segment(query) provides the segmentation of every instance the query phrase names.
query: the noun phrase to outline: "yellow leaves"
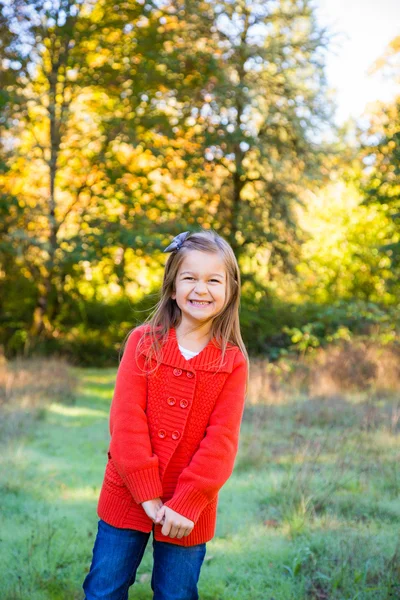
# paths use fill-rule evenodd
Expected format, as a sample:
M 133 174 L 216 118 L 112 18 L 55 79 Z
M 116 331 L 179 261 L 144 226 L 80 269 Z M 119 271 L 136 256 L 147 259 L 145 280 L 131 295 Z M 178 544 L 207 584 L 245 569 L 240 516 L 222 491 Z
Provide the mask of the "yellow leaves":
M 383 55 L 376 60 L 372 65 L 369 70 L 369 74 L 373 74 L 381 70 L 389 64 L 392 57 L 393 57 L 400 53 L 400 36 L 397 36 L 390 42 L 385 51 Z
M 172 42 L 168 40 L 164 42 L 164 50 L 168 53 L 172 53 L 174 49 L 174 46 Z
M 149 26 L 149 22 L 150 23 L 148 18 L 142 15 L 137 21 L 136 23 L 136 27 L 143 28 L 145 28 Z
M 93 9 L 90 14 L 90 20 L 94 23 L 100 23 L 104 18 L 104 11 L 100 6 L 100 5 L 96 3 Z
M 165 18 L 164 26 L 164 30 L 169 32 L 174 31 L 175 31 L 181 27 L 182 27 L 182 20 L 181 22 L 178 18 L 171 16 L 169 16 Z
M 99 68 L 101 67 L 108 62 L 109 57 L 111 53 L 106 50 L 102 50 L 102 53 L 93 53 L 89 52 L 86 56 L 86 61 L 87 65 L 91 68 Z
M 286 142 L 288 139 L 288 135 L 286 129 L 282 127 L 280 127 L 279 130 L 279 137 L 282 142 Z
M 121 36 L 121 31 L 119 30 L 115 31 L 113 31 L 108 34 L 106 38 L 107 42 L 111 44 L 115 44 L 116 43 L 120 40 Z
M 115 143 L 113 147 L 114 150 L 118 159 L 121 163 L 125 165 L 133 159 L 134 152 L 133 147 L 126 143 Z
M 157 221 L 160 215 L 160 213 L 159 209 L 155 208 L 151 208 L 146 211 L 146 216 L 152 221 Z
M 378 264 L 379 267 L 382 268 L 390 268 L 391 264 L 391 260 L 389 256 L 385 256 L 383 257 L 382 257 Z
M 389 45 L 390 52 L 393 54 L 395 54 L 400 53 L 400 36 L 398 36 L 392 40 Z
M 85 43 L 85 48 L 86 52 L 95 52 L 98 47 L 98 41 L 95 39 L 88 39 Z

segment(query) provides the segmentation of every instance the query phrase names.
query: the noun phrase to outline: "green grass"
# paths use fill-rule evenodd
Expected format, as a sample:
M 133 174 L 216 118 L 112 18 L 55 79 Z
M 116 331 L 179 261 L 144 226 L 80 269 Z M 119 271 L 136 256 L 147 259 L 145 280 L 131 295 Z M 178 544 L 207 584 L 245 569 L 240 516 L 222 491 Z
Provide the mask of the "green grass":
M 394 600 L 400 598 L 400 488 L 400 432 L 389 424 L 390 400 L 377 400 L 373 407 L 358 397 L 353 401 L 295 399 L 277 406 L 248 406 L 245 412 L 239 452 L 234 473 L 220 493 L 216 536 L 209 542 L 199 584 L 200 600 Z M 52 402 L 41 408 L 21 431 L 1 445 L 0 491 L 1 495 L 0 574 L 2 600 L 83 600 L 82 582 L 90 566 L 92 549 L 97 529 L 96 505 L 105 467 L 108 442 L 108 414 L 116 370 L 74 369 L 80 379 L 77 401 L 73 404 Z M 150 539 L 129 598 L 151 600 L 152 545 Z M 368 417 L 371 408 L 374 419 Z

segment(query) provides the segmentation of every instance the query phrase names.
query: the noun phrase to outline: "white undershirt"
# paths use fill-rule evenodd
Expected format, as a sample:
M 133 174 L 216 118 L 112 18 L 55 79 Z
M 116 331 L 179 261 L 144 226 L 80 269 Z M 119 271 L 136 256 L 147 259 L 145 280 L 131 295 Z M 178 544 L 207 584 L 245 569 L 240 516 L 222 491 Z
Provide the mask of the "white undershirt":
M 191 351 L 183 347 L 179 344 L 178 344 L 180 351 L 187 361 L 188 360 L 191 358 L 192 358 L 198 354 L 199 354 L 199 350 L 198 352 Z

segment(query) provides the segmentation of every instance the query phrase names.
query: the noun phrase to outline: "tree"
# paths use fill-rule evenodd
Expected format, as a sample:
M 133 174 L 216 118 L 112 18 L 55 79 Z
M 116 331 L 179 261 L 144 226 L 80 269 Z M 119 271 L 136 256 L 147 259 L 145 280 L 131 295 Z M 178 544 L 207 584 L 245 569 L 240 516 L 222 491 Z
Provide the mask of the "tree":
M 18 33 L 11 27 L 12 13 L 4 2 L 0 2 L 0 163 L 0 303 L 0 313 L 5 321 L 10 317 L 6 310 L 6 299 L 10 287 L 21 275 L 18 265 L 18 257 L 20 250 L 17 243 L 19 237 L 14 235 L 16 229 L 21 232 L 21 223 L 23 216 L 23 207 L 11 187 L 6 185 L 6 181 L 10 174 L 10 165 L 16 142 L 13 133 L 13 123 L 26 111 L 26 105 L 17 93 L 17 82 L 19 74 L 26 69 L 26 59 L 18 44 Z M 22 8 L 22 0 L 16 2 L 17 8 Z
M 381 246 L 381 251 L 391 257 L 393 268 L 398 269 L 400 265 L 400 97 L 396 97 L 392 103 L 376 103 L 366 116 L 364 126 L 360 127 L 359 134 L 361 149 L 361 156 L 364 167 L 363 175 L 361 181 L 361 188 L 365 198 L 364 203 L 370 205 L 379 205 L 384 208 L 388 217 L 393 220 L 394 228 L 392 240 Z M 376 61 L 373 67 L 374 71 L 381 70 L 400 80 L 400 37 L 396 37 L 389 45 L 387 50 L 381 58 Z
M 281 269 L 294 264 L 299 233 L 290 205 L 298 199 L 299 187 L 316 175 L 321 146 L 316 139 L 323 119 L 327 118 L 327 103 L 324 97 L 324 49 L 327 35 L 317 26 L 311 4 L 307 1 L 258 1 L 250 3 L 240 0 L 236 2 L 216 2 L 204 14 L 204 20 L 208 23 L 210 48 L 214 48 L 214 71 L 204 84 L 200 101 L 191 101 L 191 117 L 187 118 L 188 102 L 178 88 L 178 98 L 181 102 L 182 117 L 179 121 L 177 134 L 182 136 L 192 122 L 195 145 L 187 159 L 190 173 L 195 171 L 201 163 L 204 174 L 203 196 L 212 210 L 214 227 L 227 237 L 237 256 L 249 252 L 254 254 L 265 248 L 263 258 Z
M 11 87 L 25 109 L 13 123 L 12 137 L 15 142 L 10 172 L 3 177 L 5 187 L 25 209 L 9 230 L 20 251 L 19 265 L 35 291 L 29 339 L 57 335 L 55 329 L 70 295 L 96 294 L 96 284 L 117 284 L 121 294 L 136 275 L 130 264 L 143 259 L 147 266 L 159 260 L 151 251 L 165 245 L 165 236 L 196 224 L 215 228 L 230 241 L 244 268 L 244 279 L 255 280 L 261 286 L 295 264 L 301 238 L 293 212 L 302 187 L 318 175 L 321 144 L 318 138 L 321 119 L 325 113 L 323 65 L 325 33 L 318 29 L 310 2 L 289 0 L 248 2 L 149 2 L 101 0 L 26 1 L 17 12 L 17 0 L 8 0 L 9 13 L 7 29 L 18 32 L 17 45 L 26 55 L 26 65 Z M 85 277 L 96 271 L 89 290 Z
M 52 335 L 53 321 L 60 307 L 65 279 L 74 270 L 76 263 L 101 255 L 101 250 L 106 244 L 103 233 L 100 239 L 90 234 L 101 219 L 108 220 L 106 203 L 110 196 L 107 186 L 107 165 L 98 159 L 106 153 L 118 127 L 118 119 L 102 128 L 101 94 L 105 88 L 123 90 L 124 79 L 116 68 L 115 53 L 111 51 L 116 33 L 129 46 L 129 28 L 141 20 L 152 3 L 146 3 L 145 7 L 136 2 L 124 2 L 121 10 L 105 2 L 98 2 L 94 6 L 81 0 L 62 0 L 51 3 L 39 0 L 32 0 L 22 3 L 15 1 L 8 4 L 8 31 L 19 31 L 18 48 L 29 47 L 27 65 L 14 85 L 15 92 L 26 104 L 26 109 L 13 133 L 18 142 L 13 161 L 14 177 L 5 182 L 10 186 L 17 176 L 20 195 L 25 196 L 25 218 L 34 223 L 34 227 L 25 227 L 26 234 L 22 241 L 25 266 L 38 291 L 30 334 L 31 340 L 41 334 Z M 101 48 L 96 47 L 98 39 L 105 39 L 107 44 Z M 92 110 L 96 101 L 100 106 L 99 110 Z M 118 113 L 118 105 L 113 109 Z

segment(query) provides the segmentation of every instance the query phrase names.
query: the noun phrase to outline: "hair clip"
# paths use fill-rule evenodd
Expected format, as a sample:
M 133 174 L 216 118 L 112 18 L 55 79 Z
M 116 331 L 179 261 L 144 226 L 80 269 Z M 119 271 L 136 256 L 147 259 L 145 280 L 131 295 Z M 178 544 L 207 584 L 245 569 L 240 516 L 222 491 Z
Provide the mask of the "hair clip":
M 180 249 L 183 243 L 190 233 L 190 231 L 186 231 L 186 232 L 181 233 L 174 237 L 173 241 L 164 249 L 164 252 L 171 252 L 176 250 L 177 251 Z

